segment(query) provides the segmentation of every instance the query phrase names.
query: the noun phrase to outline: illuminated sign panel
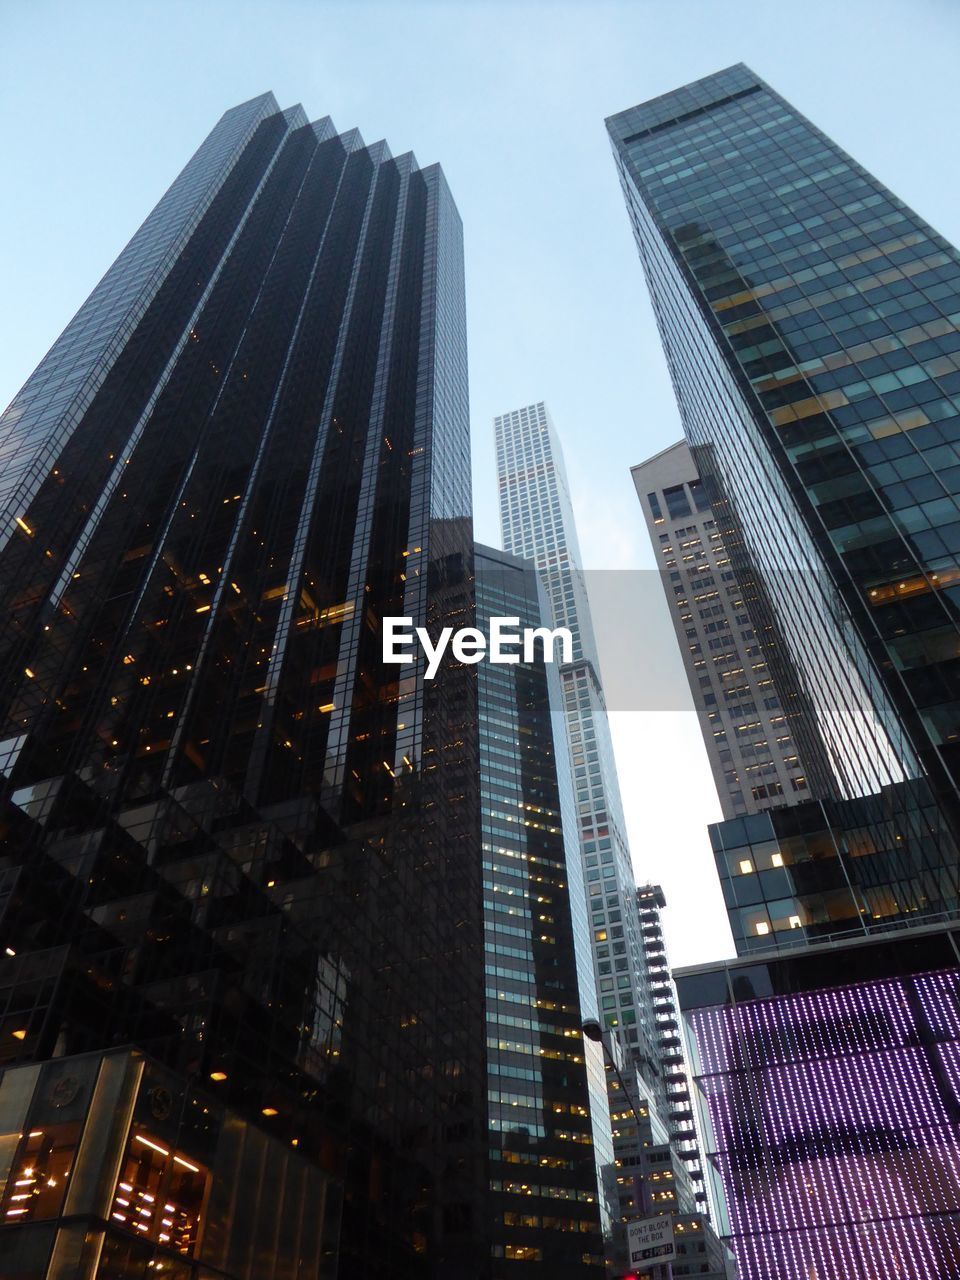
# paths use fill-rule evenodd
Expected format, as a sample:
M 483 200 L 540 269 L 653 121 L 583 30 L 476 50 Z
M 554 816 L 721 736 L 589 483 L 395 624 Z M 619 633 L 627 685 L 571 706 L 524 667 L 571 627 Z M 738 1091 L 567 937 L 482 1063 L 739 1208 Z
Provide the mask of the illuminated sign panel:
M 697 1075 L 711 1151 L 729 1225 L 725 1234 L 736 1255 L 741 1280 L 764 1280 L 772 1274 L 787 1280 L 843 1280 L 851 1275 L 904 1275 L 927 1280 L 960 1273 L 960 1136 L 960 972 L 956 969 L 690 1010 L 686 1014 L 696 1048 Z

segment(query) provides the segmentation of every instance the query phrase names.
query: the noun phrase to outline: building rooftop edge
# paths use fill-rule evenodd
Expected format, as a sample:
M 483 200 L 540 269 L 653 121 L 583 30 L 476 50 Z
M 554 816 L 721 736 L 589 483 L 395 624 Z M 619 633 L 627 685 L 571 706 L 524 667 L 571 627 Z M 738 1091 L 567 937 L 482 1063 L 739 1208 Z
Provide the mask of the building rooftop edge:
M 638 464 L 632 464 L 630 468 L 632 474 L 637 472 L 666 456 L 676 450 L 684 447 L 689 448 L 688 441 L 684 438 L 681 439 L 666 447 Z
M 492 415 L 494 422 L 504 418 L 508 418 L 511 414 L 520 412 L 524 409 L 538 408 L 542 406 L 547 412 L 547 404 L 543 398 L 538 400 L 526 401 L 502 413 Z
M 852 947 L 888 944 L 902 942 L 907 934 L 911 937 L 932 935 L 938 933 L 948 933 L 956 929 L 960 921 L 943 920 L 929 924 L 918 924 L 856 936 L 840 937 L 836 939 L 807 944 L 782 950 L 770 948 L 747 955 L 734 956 L 673 969 L 672 976 L 675 980 L 733 968 L 749 967 L 774 962 L 801 960 L 807 957 L 819 957 Z M 842 979 L 836 985 L 843 985 Z
M 474 545 L 475 555 L 499 561 L 512 568 L 517 568 L 536 573 L 535 562 L 531 559 L 513 554 L 487 544 L 475 540 Z
M 697 79 L 678 86 L 666 92 L 638 102 L 606 117 L 605 124 L 608 132 L 615 141 L 622 131 L 621 126 L 635 127 L 637 116 L 645 114 L 656 117 L 662 109 L 693 95 L 701 94 L 716 82 L 722 84 L 723 80 L 737 73 L 745 73 L 758 85 L 764 85 L 763 81 L 748 65 L 741 61 L 724 67 Z

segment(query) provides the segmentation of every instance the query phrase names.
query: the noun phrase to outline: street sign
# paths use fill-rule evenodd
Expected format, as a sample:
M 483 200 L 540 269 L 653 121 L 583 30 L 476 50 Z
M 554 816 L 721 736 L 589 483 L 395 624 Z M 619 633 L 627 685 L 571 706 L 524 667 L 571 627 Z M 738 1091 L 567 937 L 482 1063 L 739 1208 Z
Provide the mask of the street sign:
M 652 1218 L 629 1222 L 627 1228 L 628 1255 L 631 1267 L 653 1262 L 667 1262 L 675 1259 L 677 1255 L 675 1246 L 673 1218 L 670 1214 Z

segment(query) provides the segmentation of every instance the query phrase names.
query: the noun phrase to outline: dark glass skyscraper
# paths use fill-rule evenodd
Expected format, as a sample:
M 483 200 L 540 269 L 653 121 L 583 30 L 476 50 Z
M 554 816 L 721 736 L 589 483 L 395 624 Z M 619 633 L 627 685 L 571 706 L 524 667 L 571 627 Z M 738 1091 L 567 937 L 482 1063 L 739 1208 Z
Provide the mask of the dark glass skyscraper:
M 482 898 L 474 672 L 454 665 L 427 683 L 420 668 L 382 665 L 380 619 L 399 614 L 429 627 L 472 621 L 472 542 L 461 225 L 441 171 L 278 107 L 269 94 L 227 112 L 0 419 L 0 1130 L 0 1251 L 7 1276 L 98 1276 L 255 1277 L 484 1276 L 488 1262 Z
M 608 124 L 687 436 L 762 650 L 791 723 L 812 799 L 720 823 L 710 831 L 741 960 L 677 974 L 723 1233 L 733 1246 L 743 1280 L 956 1275 L 960 1266 L 956 1045 L 958 862 L 956 848 L 958 776 L 957 679 L 960 645 L 955 601 L 960 498 L 960 254 L 742 64 L 615 116 Z
M 479 735 L 484 891 L 488 1113 L 494 1276 L 585 1278 L 603 1275 L 604 1234 L 609 1234 L 610 1216 L 599 1190 L 613 1157 L 601 1045 L 581 1036 L 582 1021 L 598 1015 L 585 891 L 567 750 L 560 677 L 555 666 L 539 659 L 533 663 L 483 664 L 478 669 L 480 730 Z M 516 618 L 522 628 L 550 624 L 550 607 L 532 562 L 478 544 L 475 553 L 477 623 L 482 629 L 491 617 Z

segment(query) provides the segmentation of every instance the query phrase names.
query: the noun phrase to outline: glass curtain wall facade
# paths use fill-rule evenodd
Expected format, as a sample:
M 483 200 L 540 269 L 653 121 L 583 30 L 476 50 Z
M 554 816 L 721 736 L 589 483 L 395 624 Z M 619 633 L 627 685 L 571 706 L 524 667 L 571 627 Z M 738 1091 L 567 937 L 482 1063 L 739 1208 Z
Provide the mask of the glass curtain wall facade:
M 907 782 L 885 789 L 876 795 L 842 801 L 809 801 L 711 825 L 709 834 L 738 955 L 769 949 L 790 949 L 829 939 L 835 944 L 890 928 L 910 928 L 912 912 L 903 906 L 916 884 L 928 883 L 932 894 L 937 883 L 923 868 L 937 859 L 952 837 L 943 814 L 920 782 Z M 953 919 L 952 911 L 924 913 L 924 922 Z
M 477 1277 L 488 1274 L 483 949 L 475 674 L 452 666 L 427 683 L 420 668 L 382 665 L 380 619 L 399 614 L 432 628 L 472 621 L 472 537 L 461 223 L 441 170 L 278 106 L 270 93 L 227 112 L 0 419 L 0 718 L 0 1066 L 5 1072 L 131 1043 L 192 1090 L 202 1088 L 318 1171 L 336 1238 L 299 1276 Z M 205 1233 L 219 1228 L 205 1216 L 182 1248 L 109 1217 L 87 1269 L 51 1275 L 128 1277 L 161 1267 L 190 1280 L 202 1274 Z M 0 1256 L 18 1249 L 21 1280 L 47 1275 L 53 1197 L 2 1218 Z M 7 1117 L 15 1168 L 31 1138 Z
M 953 730 L 958 633 L 952 591 L 956 551 L 951 541 L 960 510 L 952 491 L 960 456 L 960 376 L 952 353 L 960 348 L 960 260 L 955 249 L 747 68 L 739 65 L 610 118 L 608 126 L 689 442 L 725 537 L 760 588 L 752 602 L 758 632 L 775 651 L 782 696 L 799 696 L 811 713 L 802 717 L 825 745 L 827 769 L 804 744 L 814 795 L 865 796 L 906 778 L 927 777 L 953 822 L 957 787 Z M 923 871 L 939 883 L 919 881 L 904 895 L 904 911 L 920 914 L 957 907 L 956 850 L 951 843 Z
M 533 663 L 481 664 L 478 669 L 480 774 L 484 887 L 488 1107 L 494 1276 L 600 1276 L 610 1217 L 602 1197 L 603 1172 L 613 1161 L 601 1046 L 581 1035 L 582 1021 L 598 1016 L 582 868 L 577 839 L 559 681 L 555 665 L 539 659 Z M 482 630 L 492 616 L 518 619 L 520 627 L 538 627 L 549 621 L 549 609 L 531 562 L 477 544 L 475 552 L 477 623 Z
M 195 1274 L 191 1260 L 201 1263 L 203 1276 L 255 1276 L 263 1280 L 279 1280 L 305 1270 L 310 1274 L 335 1275 L 340 1199 L 336 1184 L 290 1143 L 224 1107 L 211 1090 L 188 1083 L 137 1052 L 126 1049 L 61 1058 L 6 1069 L 0 1082 L 0 1112 L 18 1131 L 2 1137 L 0 1172 L 7 1188 L 0 1201 L 0 1214 L 6 1228 L 30 1220 L 31 1228 L 4 1232 L 2 1262 L 5 1280 L 35 1276 L 37 1253 L 49 1255 L 47 1275 L 68 1280 L 93 1274 L 115 1276 L 159 1274 L 181 1280 Z M 103 1232 L 104 1221 L 118 1229 Z
M 960 1243 L 954 1142 L 957 1090 L 951 1071 L 958 950 L 948 924 L 957 911 L 955 673 L 959 651 L 953 597 L 960 388 L 953 350 L 960 350 L 960 258 L 951 246 L 742 64 L 609 119 L 609 130 L 691 450 L 782 702 L 797 709 L 793 723 L 812 798 L 717 824 L 711 835 L 741 961 L 679 972 L 677 979 L 721 1220 L 744 1280 L 953 1275 L 958 1270 Z

